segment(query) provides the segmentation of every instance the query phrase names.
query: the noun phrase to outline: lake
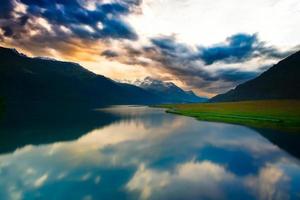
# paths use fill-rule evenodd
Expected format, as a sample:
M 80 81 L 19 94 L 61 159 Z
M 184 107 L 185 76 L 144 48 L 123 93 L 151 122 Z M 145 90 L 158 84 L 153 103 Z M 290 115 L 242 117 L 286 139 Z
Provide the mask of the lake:
M 270 131 L 256 130 L 243 126 L 220 123 L 198 121 L 192 118 L 165 113 L 164 109 L 134 106 L 117 106 L 86 112 L 69 112 L 62 113 L 54 112 L 48 115 L 14 119 L 1 127 L 0 172 L 0 199 L 7 200 L 23 199 L 27 200 L 38 199 L 53 199 L 57 200 L 74 199 L 86 200 L 111 199 L 115 200 L 148 199 L 158 200 L 165 199 L 179 200 L 210 199 L 254 199 L 269 200 L 300 199 L 300 172 L 299 149 L 292 141 L 299 140 L 299 136 L 288 136 Z

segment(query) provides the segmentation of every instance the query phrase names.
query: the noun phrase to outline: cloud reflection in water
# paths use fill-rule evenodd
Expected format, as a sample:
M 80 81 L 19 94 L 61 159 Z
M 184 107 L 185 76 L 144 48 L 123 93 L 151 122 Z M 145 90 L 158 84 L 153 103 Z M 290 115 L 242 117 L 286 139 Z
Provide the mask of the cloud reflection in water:
M 300 185 L 300 167 L 299 161 L 286 153 L 253 130 L 245 127 L 218 123 L 200 122 L 191 118 L 167 114 L 163 110 L 140 107 L 123 107 L 104 110 L 122 116 L 121 120 L 91 131 L 74 141 L 61 142 L 45 145 L 29 145 L 10 153 L 0 155 L 0 197 L 7 199 L 64 199 L 68 197 L 74 199 L 203 199 L 297 199 L 297 189 Z

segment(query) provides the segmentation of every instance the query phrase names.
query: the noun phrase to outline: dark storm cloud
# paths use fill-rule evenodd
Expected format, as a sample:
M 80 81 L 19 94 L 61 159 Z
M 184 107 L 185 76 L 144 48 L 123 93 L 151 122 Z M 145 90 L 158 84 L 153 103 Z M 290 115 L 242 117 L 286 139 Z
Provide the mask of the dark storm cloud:
M 192 88 L 199 88 L 204 91 L 214 93 L 223 92 L 239 83 L 246 81 L 255 77 L 265 69 L 261 68 L 251 71 L 243 69 L 243 63 L 252 59 L 259 57 L 266 60 L 275 58 L 280 59 L 292 53 L 292 51 L 285 52 L 281 52 L 275 48 L 267 46 L 265 43 L 259 40 L 256 34 L 237 34 L 227 38 L 223 43 L 209 47 L 192 47 L 182 43 L 178 42 L 174 36 L 163 36 L 150 39 L 151 44 L 134 51 L 138 53 L 132 53 L 132 48 L 125 47 L 127 51 L 124 56 L 126 57 L 130 57 L 131 64 L 139 64 L 140 59 L 137 58 L 143 57 L 151 60 L 153 62 L 147 65 L 148 66 L 158 68 L 164 72 L 168 73 L 185 83 Z M 241 68 L 235 68 L 225 67 L 230 63 L 240 63 Z M 218 61 L 219 69 L 210 70 L 211 66 L 209 66 Z
M 18 18 L 18 20 L 19 24 L 22 26 L 24 26 L 28 21 L 29 17 L 30 16 L 24 15 Z
M 275 48 L 266 46 L 264 42 L 260 42 L 256 34 L 251 35 L 247 34 L 237 34 L 227 38 L 225 42 L 220 44 L 209 47 L 198 47 L 199 54 L 195 57 L 204 61 L 208 65 L 212 64 L 219 61 L 226 63 L 230 63 L 243 62 L 259 56 L 264 56 L 270 58 L 282 58 L 288 55 L 291 52 L 287 53 L 286 52 L 282 53 Z
M 221 80 L 232 82 L 239 82 L 251 79 L 257 76 L 260 73 L 257 71 L 243 71 L 235 69 L 222 69 L 217 71 L 218 78 Z
M 207 85 L 203 82 L 210 82 L 221 80 L 226 81 L 236 81 L 247 80 L 254 77 L 258 72 L 249 72 L 242 69 L 239 70 L 235 69 L 228 69 L 218 70 L 213 73 L 208 71 L 205 67 L 208 63 L 203 57 L 199 57 L 199 54 L 203 52 L 203 50 L 193 49 L 184 44 L 177 43 L 174 37 L 163 37 L 161 38 L 156 38 L 151 40 L 155 48 L 154 52 L 158 52 L 156 56 L 152 57 L 152 59 L 156 60 L 162 64 L 165 67 L 172 71 L 177 76 L 185 77 L 186 79 L 190 79 L 191 76 L 195 76 L 199 77 L 203 81 L 197 86 Z M 245 40 L 246 36 L 240 34 L 232 37 L 231 45 L 241 46 L 241 41 Z M 222 58 L 226 60 L 228 56 L 223 56 L 229 53 L 227 49 L 223 47 L 223 50 L 219 49 L 219 55 L 218 59 Z M 244 48 L 244 52 L 236 53 L 236 56 L 244 57 L 249 56 L 250 53 L 246 49 L 250 47 L 241 47 L 240 50 Z M 253 34 L 252 39 L 248 38 L 250 40 L 255 40 L 256 36 Z M 212 55 L 213 53 L 209 53 Z
M 258 39 L 257 34 L 246 34 L 240 33 L 229 37 L 222 43 L 215 45 L 207 47 L 199 47 L 195 50 L 188 46 L 177 42 L 174 37 L 160 37 L 151 39 L 152 44 L 157 48 L 164 54 L 177 57 L 180 56 L 177 54 L 184 54 L 183 56 L 188 59 L 204 62 L 205 65 L 210 65 L 216 62 L 229 63 L 237 63 L 246 61 L 256 57 L 277 58 L 284 58 L 292 52 L 281 52 L 273 47 L 266 46 L 266 44 Z
M 250 58 L 252 55 L 254 50 L 254 46 L 255 46 L 257 42 L 257 38 L 256 35 L 237 34 L 228 38 L 227 39 L 227 43 L 226 43 L 211 47 L 207 47 L 199 48 L 200 53 L 199 54 L 199 58 L 203 60 L 206 64 L 211 64 L 218 61 L 233 62 L 238 62 L 243 61 Z
M 186 58 L 193 57 L 194 53 L 191 48 L 184 44 L 178 43 L 175 38 L 176 37 L 170 36 L 168 37 L 166 36 L 163 37 L 155 38 L 150 39 L 155 48 L 163 54 L 166 55 L 173 57 L 179 57 L 177 56 L 184 57 L 188 57 Z
M 98 3 L 95 10 L 88 10 L 81 4 L 77 0 L 72 1 L 58 0 L 42 0 L 38 1 L 28 0 L 22 0 L 20 1 L 28 6 L 27 11 L 31 15 L 41 17 L 47 20 L 50 24 L 55 25 L 62 25 L 68 28 L 76 35 L 80 37 L 88 37 L 96 39 L 103 38 L 112 38 L 135 39 L 137 38 L 137 36 L 133 29 L 126 23 L 122 20 L 121 16 L 129 14 L 134 3 L 123 2 L 107 3 L 102 4 Z M 90 27 L 91 30 L 87 30 L 81 25 L 86 25 Z M 99 28 L 98 23 L 100 23 L 102 27 Z
M 118 53 L 114 51 L 110 50 L 106 50 L 102 52 L 101 55 L 107 58 L 111 58 L 118 57 Z
M 151 42 L 156 46 L 163 50 L 171 51 L 175 51 L 180 47 L 179 44 L 177 44 L 174 37 L 162 37 L 158 38 L 155 38 L 151 39 Z
M 1 0 L 0 7 L 0 19 L 3 18 L 11 18 L 11 14 L 13 10 L 14 6 L 13 2 L 10 0 Z
M 0 28 L 3 30 L 4 34 L 4 36 L 9 37 L 13 35 L 13 30 L 8 26 L 4 26 Z
M 66 0 L 11 0 L 9 1 L 5 0 L 1 1 L 0 10 L 0 27 L 4 35 L 0 35 L 2 39 L 9 38 L 14 38 L 13 45 L 23 45 L 26 38 L 26 43 L 32 43 L 33 48 L 36 41 L 33 39 L 46 40 L 58 40 L 62 39 L 66 41 L 76 38 L 84 40 L 90 40 L 123 39 L 136 40 L 138 36 L 130 25 L 124 21 L 123 17 L 135 11 L 140 2 L 137 0 L 114 1 L 110 3 L 95 2 L 95 8 L 91 10 L 87 9 L 86 5 L 92 1 L 78 0 L 74 0 L 70 1 Z M 26 6 L 26 13 L 15 10 L 16 6 L 22 4 Z M 48 29 L 40 23 L 39 19 L 44 19 L 48 25 Z M 34 38 L 30 33 L 34 32 Z M 31 37 L 31 41 L 27 39 Z
M 232 86 L 253 78 L 263 71 L 263 67 L 253 71 L 246 70 L 242 68 L 242 63 L 258 57 L 265 59 L 281 59 L 293 53 L 293 50 L 285 52 L 282 52 L 275 48 L 266 45 L 265 42 L 259 40 L 256 34 L 247 34 L 239 33 L 241 34 L 236 34 L 227 38 L 225 42 L 209 47 L 197 47 L 196 49 L 176 41 L 175 37 L 165 37 L 153 38 L 151 41 L 155 50 L 151 50 L 157 54 L 153 57 L 153 53 L 151 59 L 155 60 L 174 75 L 190 85 L 210 90 L 212 85 L 218 82 L 226 83 L 228 89 L 229 84 Z M 218 61 L 221 65 L 225 65 L 231 63 L 241 63 L 241 68 L 237 69 L 228 68 L 211 71 L 209 69 L 210 65 Z

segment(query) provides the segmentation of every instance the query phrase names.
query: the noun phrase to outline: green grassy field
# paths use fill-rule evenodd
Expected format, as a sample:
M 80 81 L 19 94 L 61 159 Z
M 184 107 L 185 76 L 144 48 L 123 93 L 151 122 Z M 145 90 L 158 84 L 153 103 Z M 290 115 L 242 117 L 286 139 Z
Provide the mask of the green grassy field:
M 169 104 L 158 106 L 161 107 L 167 108 L 167 112 L 177 114 L 194 117 L 200 120 L 230 123 L 245 125 L 252 127 L 259 128 L 265 128 L 283 131 L 288 132 L 293 132 L 300 133 L 300 100 L 264 100 L 260 101 L 247 101 L 241 102 L 219 103 L 210 103 L 188 104 Z

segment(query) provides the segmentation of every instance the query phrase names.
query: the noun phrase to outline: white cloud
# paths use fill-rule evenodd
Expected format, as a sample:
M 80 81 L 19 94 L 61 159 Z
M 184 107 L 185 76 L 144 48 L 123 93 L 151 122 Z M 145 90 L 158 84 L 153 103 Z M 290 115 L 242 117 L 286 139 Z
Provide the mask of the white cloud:
M 127 190 L 140 193 L 140 199 L 172 199 L 172 196 L 179 198 L 184 194 L 185 198 L 189 199 L 189 194 L 191 197 L 215 199 L 221 198 L 223 193 L 221 184 L 228 183 L 234 180 L 234 175 L 226 171 L 224 167 L 208 161 L 198 162 L 191 161 L 177 166 L 174 172 L 170 171 L 161 171 L 150 169 L 148 169 L 143 165 L 139 168 L 131 180 L 127 184 Z M 189 192 L 184 191 L 188 188 Z
M 275 166 L 271 165 L 267 165 L 266 167 L 261 169 L 257 177 L 249 177 L 247 181 L 246 179 L 246 184 L 251 188 L 259 200 L 276 200 L 289 199 L 288 188 L 289 177 L 286 176 L 282 170 Z
M 143 10 L 143 15 L 137 15 L 129 16 L 130 21 L 140 35 L 149 37 L 161 34 L 177 34 L 180 39 L 186 42 L 194 44 L 210 45 L 238 32 L 254 33 L 258 33 L 260 37 L 269 42 L 280 47 L 291 47 L 300 43 L 300 29 L 298 25 L 300 20 L 300 2 L 297 0 L 248 0 L 244 1 L 236 0 L 217 0 L 213 1 L 209 0 L 161 0 L 155 1 L 149 0 L 144 2 L 142 6 Z

